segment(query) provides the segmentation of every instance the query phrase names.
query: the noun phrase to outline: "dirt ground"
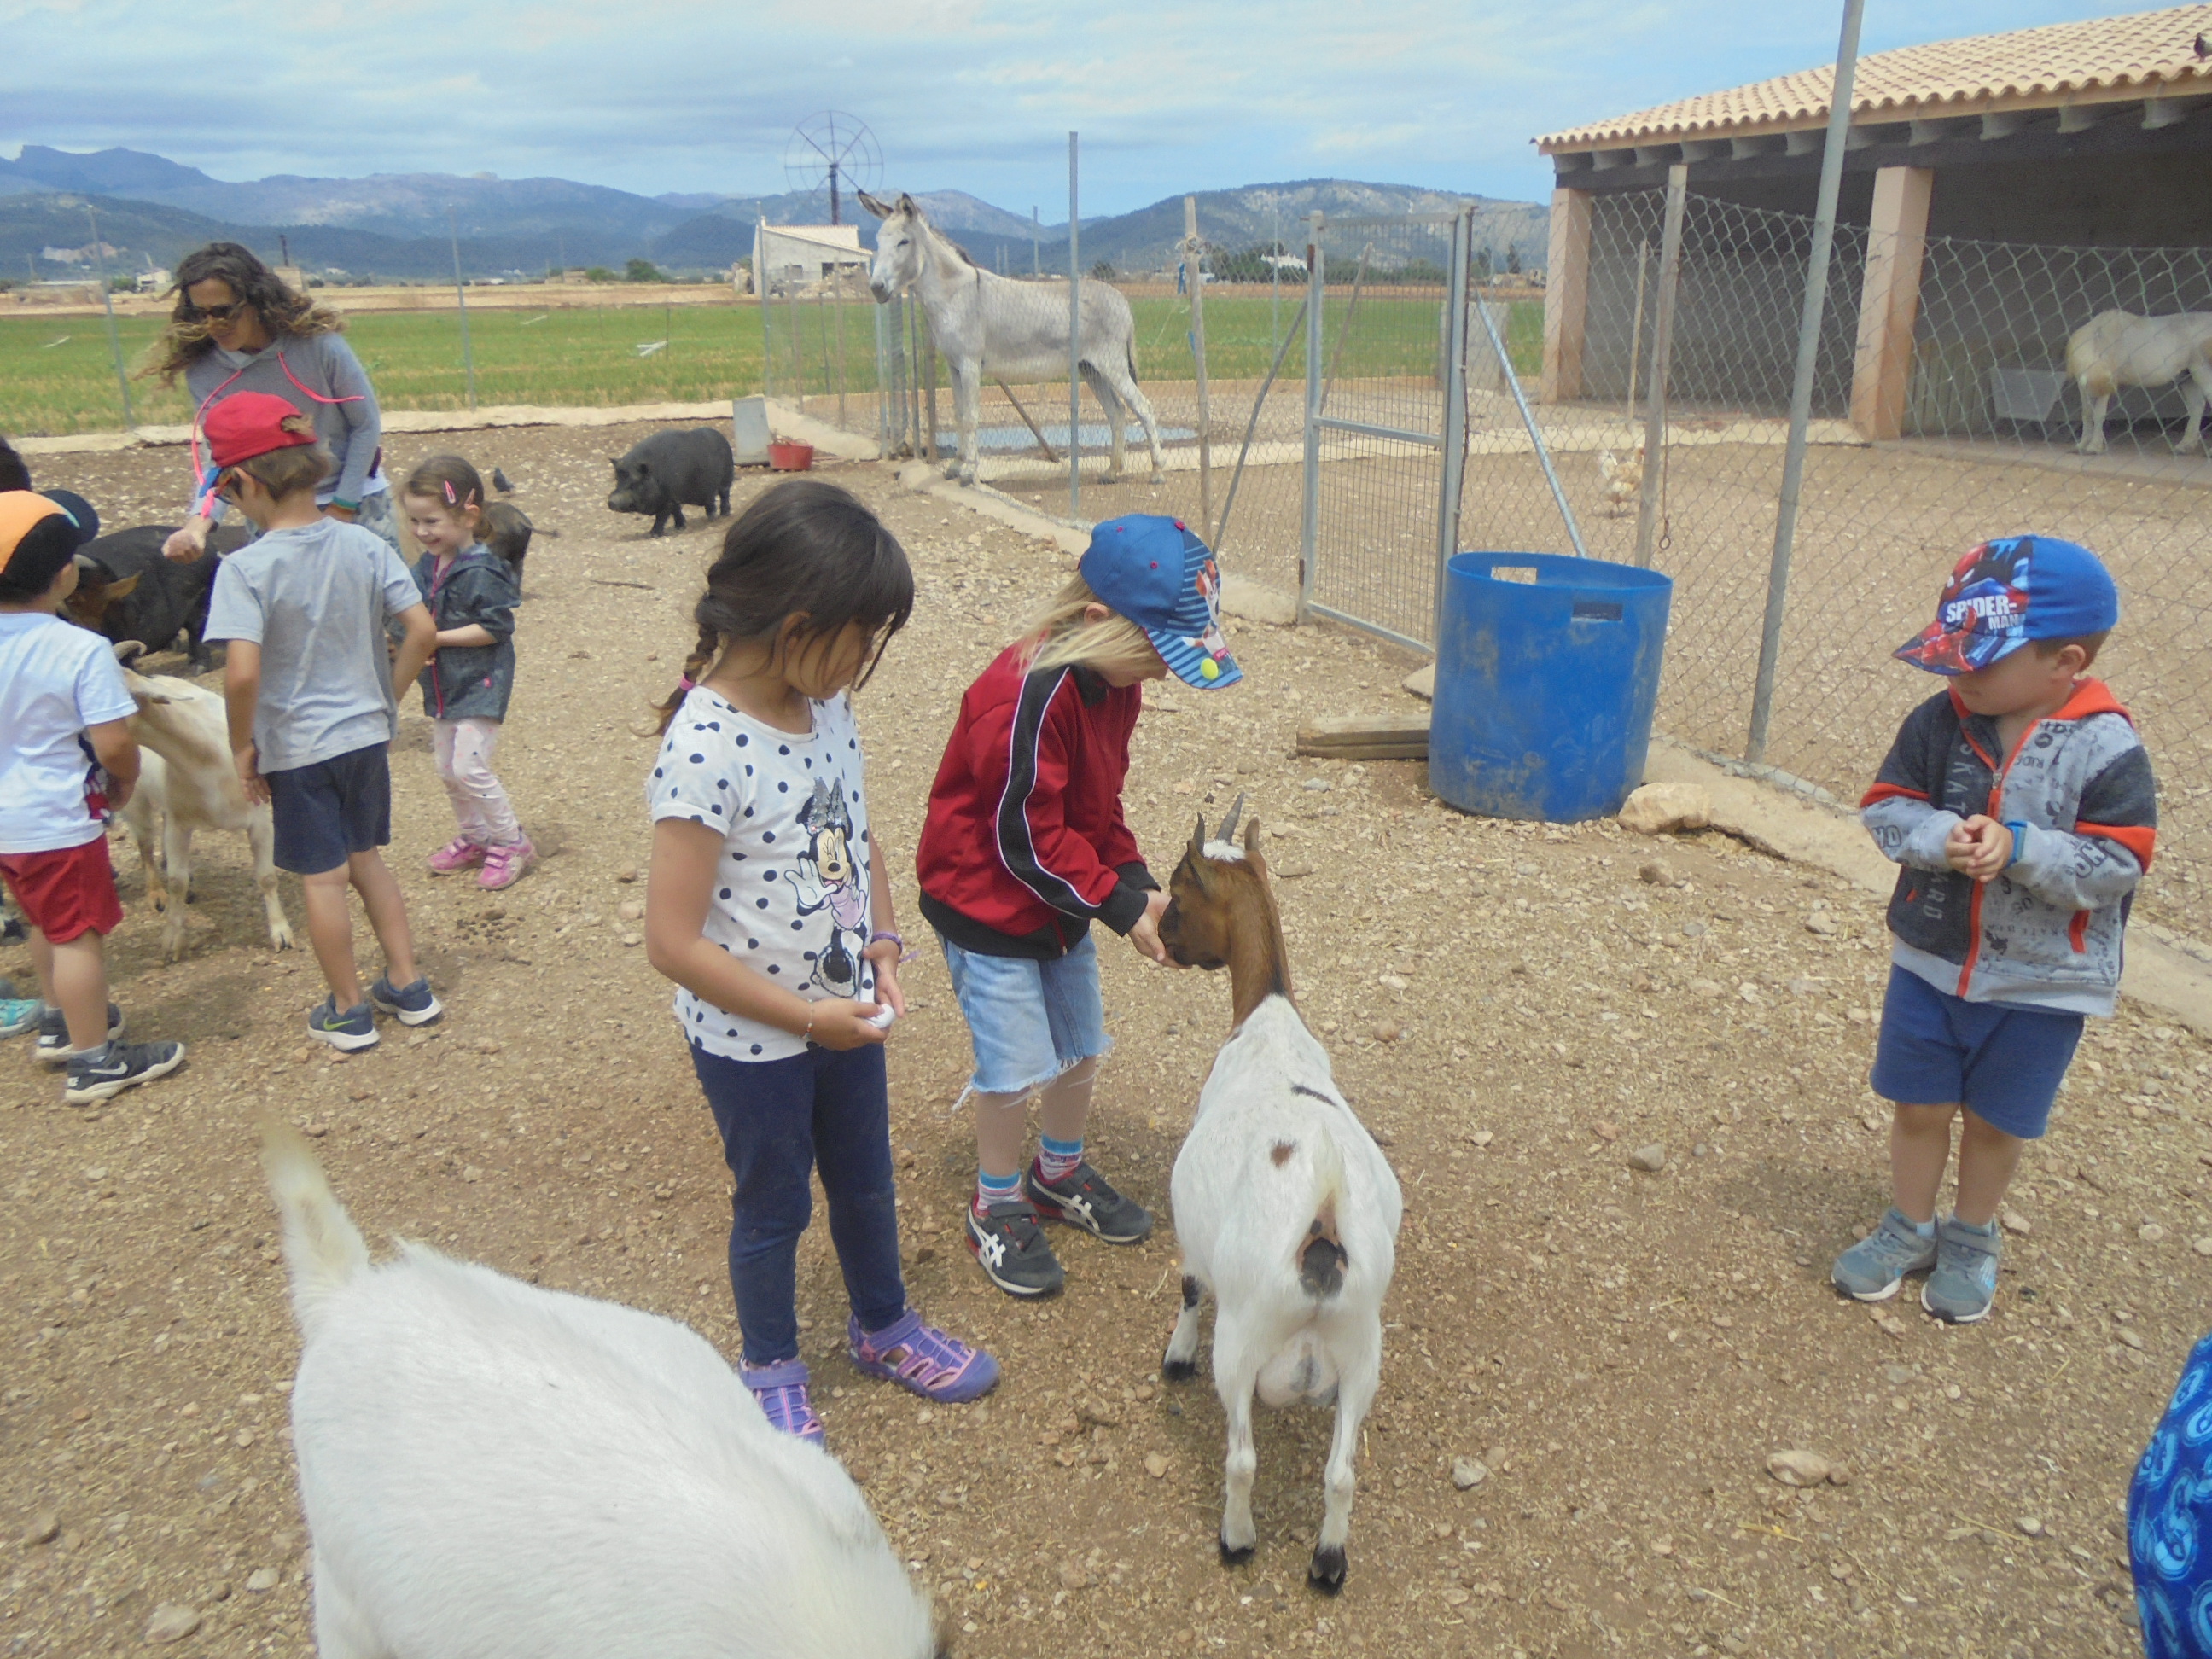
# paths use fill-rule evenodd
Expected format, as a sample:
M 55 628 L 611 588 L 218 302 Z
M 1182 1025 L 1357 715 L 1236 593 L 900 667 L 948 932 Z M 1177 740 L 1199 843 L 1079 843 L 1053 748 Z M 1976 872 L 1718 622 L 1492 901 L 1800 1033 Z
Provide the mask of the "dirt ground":
M 1060 1238 L 1069 1290 L 1048 1306 L 1018 1306 L 987 1285 L 957 1241 L 973 1146 L 952 1107 L 968 1058 L 939 959 L 921 956 L 890 1054 L 912 1297 L 930 1316 L 998 1353 L 1006 1380 L 981 1405 L 937 1409 L 852 1373 L 838 1350 L 844 1309 L 822 1228 L 801 1251 L 801 1314 L 830 1441 L 974 1656 L 1186 1654 L 2063 1656 L 2136 1651 L 2119 1508 L 2131 1468 L 2203 1320 L 2212 1265 L 2212 1145 L 2199 1103 L 2212 1059 L 2199 1039 L 2131 1009 L 2091 1030 L 2053 1130 L 2022 1166 L 1996 1314 L 1970 1330 L 1836 1298 L 1826 1265 L 1881 1208 L 1886 1120 L 1863 1084 L 1886 963 L 1879 909 L 1843 883 L 1705 835 L 1653 844 L 1606 823 L 1569 829 L 1469 820 L 1429 798 L 1420 767 L 1294 759 L 1302 715 L 1392 708 L 1405 662 L 1353 635 L 1231 625 L 1249 683 L 1218 697 L 1170 690 L 1139 726 L 1130 809 L 1158 866 L 1241 790 L 1267 828 L 1301 1001 L 1405 1182 L 1407 1213 L 1340 1600 L 1304 1588 L 1328 1420 L 1311 1412 L 1262 1418 L 1255 1560 L 1218 1565 L 1222 1414 L 1205 1381 L 1165 1389 L 1156 1369 L 1177 1299 L 1167 1172 L 1229 1012 L 1225 979 L 1155 969 L 1118 945 L 1103 952 L 1115 1036 L 1091 1142 L 1101 1167 L 1164 1214 L 1158 1235 L 1130 1249 Z M 322 988 L 307 955 L 268 951 L 234 837 L 204 847 L 186 959 L 161 963 L 132 854 L 117 849 L 129 919 L 112 941 L 113 983 L 137 1035 L 186 1041 L 184 1071 L 93 1111 L 67 1109 L 24 1039 L 0 1045 L 0 1506 L 10 1517 L 0 1641 L 12 1655 L 137 1652 L 157 1606 L 190 1607 L 199 1624 L 178 1652 L 305 1654 L 310 1564 L 289 1468 L 284 1398 L 297 1352 L 250 1126 L 268 1108 L 305 1125 L 362 1227 L 690 1321 L 733 1357 L 725 1171 L 659 982 L 623 915 L 647 848 L 639 721 L 677 673 L 710 528 L 653 542 L 599 506 L 605 460 L 635 434 L 536 430 L 458 435 L 479 465 L 503 465 L 550 539 L 532 553 L 516 702 L 498 765 L 545 860 L 502 895 L 422 869 L 451 827 L 416 714 L 396 745 L 396 860 L 447 1020 L 347 1060 L 308 1048 L 299 1023 Z M 911 932 L 910 849 L 956 696 L 1069 563 L 1048 546 L 853 465 L 830 470 L 884 512 L 916 562 L 921 605 L 860 704 L 875 809 Z M 46 461 L 41 481 L 82 490 L 118 525 L 168 516 L 186 485 L 178 451 Z M 1839 1461 L 1848 1483 L 1791 1491 L 1765 1471 L 1788 1448 Z M 1096 499 L 1103 511 L 1147 506 L 1139 484 Z M 437 441 L 395 441 L 401 470 Z

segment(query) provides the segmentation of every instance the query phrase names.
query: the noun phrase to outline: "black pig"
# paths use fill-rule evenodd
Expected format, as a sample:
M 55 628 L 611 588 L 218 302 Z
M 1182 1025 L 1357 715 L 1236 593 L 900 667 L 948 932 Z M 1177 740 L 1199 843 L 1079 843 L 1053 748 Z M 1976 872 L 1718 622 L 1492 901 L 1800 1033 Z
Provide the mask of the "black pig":
M 222 554 L 244 544 L 244 533 L 227 525 L 214 531 L 206 550 L 193 560 L 180 563 L 166 559 L 161 550 L 173 530 L 171 526 L 139 526 L 101 537 L 87 544 L 77 556 L 79 584 L 65 606 L 70 618 L 115 642 L 136 639 L 151 651 L 165 650 L 180 632 L 186 636 L 193 671 L 205 667 L 203 638 L 214 576 Z
M 671 520 L 678 532 L 685 528 L 684 505 L 705 507 L 708 519 L 728 512 L 734 471 L 733 452 L 726 436 L 712 427 L 659 431 L 639 441 L 622 458 L 611 460 L 616 482 L 607 503 L 610 511 L 653 515 L 652 536 L 659 536 Z

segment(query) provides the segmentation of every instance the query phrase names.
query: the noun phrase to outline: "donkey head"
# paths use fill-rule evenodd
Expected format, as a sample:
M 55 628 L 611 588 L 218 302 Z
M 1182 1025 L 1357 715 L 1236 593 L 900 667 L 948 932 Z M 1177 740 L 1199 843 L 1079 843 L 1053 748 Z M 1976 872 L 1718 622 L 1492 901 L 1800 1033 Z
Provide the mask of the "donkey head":
M 869 278 L 872 293 L 878 303 L 887 303 L 911 285 L 921 270 L 927 221 L 909 195 L 902 192 L 896 204 L 887 204 L 863 191 L 858 198 L 864 207 L 884 222 L 879 228 Z

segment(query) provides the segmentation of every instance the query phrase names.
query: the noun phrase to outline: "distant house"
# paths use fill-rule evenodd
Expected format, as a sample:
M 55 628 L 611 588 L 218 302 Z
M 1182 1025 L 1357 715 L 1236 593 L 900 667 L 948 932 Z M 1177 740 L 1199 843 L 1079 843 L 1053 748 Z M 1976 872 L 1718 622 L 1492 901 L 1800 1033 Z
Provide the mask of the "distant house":
M 872 256 L 860 245 L 858 227 L 850 225 L 773 226 L 763 223 L 756 226 L 752 264 L 763 295 L 779 296 L 832 279 L 842 273 L 867 267 Z
M 1850 366 L 1850 416 L 1864 436 L 1895 437 L 1906 422 L 1925 254 L 1931 239 L 2105 250 L 2186 246 L 2212 242 L 2212 61 L 2198 56 L 2197 41 L 2212 33 L 2212 4 L 2197 4 L 1901 48 L 1863 58 L 1856 65 L 1838 221 L 1863 229 L 1864 264 L 1842 297 L 1857 307 L 1856 347 Z M 1587 384 L 1585 347 L 1597 306 L 1626 311 L 1620 295 L 1634 290 L 1635 239 L 1604 235 L 1610 204 L 1650 196 L 1680 167 L 1692 194 L 1752 210 L 1812 214 L 1832 89 L 1832 66 L 1821 66 L 1546 134 L 1534 141 L 1555 165 L 1544 349 L 1544 393 L 1553 399 L 1617 394 L 1609 384 Z M 2062 307 L 2015 278 L 1946 271 L 1953 310 L 1970 283 L 1989 362 L 2044 364 L 2090 306 L 2147 303 L 2119 290 L 2099 299 L 2087 286 Z M 2150 309 L 2203 308 L 2212 296 L 2175 292 Z M 1626 240 L 1628 273 L 1608 268 Z M 1607 358 L 1600 383 L 1626 369 Z

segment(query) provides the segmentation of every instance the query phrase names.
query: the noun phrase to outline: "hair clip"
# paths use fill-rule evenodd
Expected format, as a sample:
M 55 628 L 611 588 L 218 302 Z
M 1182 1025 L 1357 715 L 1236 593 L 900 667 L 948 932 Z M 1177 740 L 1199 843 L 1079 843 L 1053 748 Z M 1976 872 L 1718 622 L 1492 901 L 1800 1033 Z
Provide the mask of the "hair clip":
M 449 507 L 459 506 L 459 500 L 453 484 L 449 481 L 445 481 L 442 485 L 445 499 Z

